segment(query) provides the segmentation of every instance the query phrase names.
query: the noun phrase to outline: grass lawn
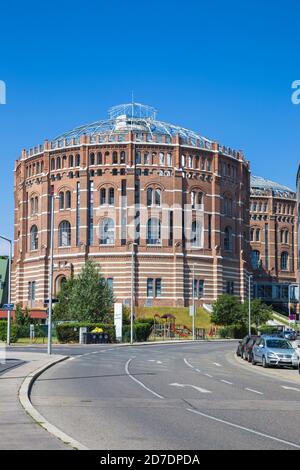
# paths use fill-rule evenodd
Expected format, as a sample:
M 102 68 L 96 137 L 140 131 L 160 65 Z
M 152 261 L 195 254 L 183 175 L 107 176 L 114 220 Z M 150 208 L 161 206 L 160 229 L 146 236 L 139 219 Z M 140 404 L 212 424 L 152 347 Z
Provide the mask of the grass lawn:
M 36 338 L 32 341 L 30 341 L 30 338 L 19 338 L 16 344 L 20 345 L 21 344 L 47 344 L 47 338 Z M 56 337 L 53 337 L 52 339 L 52 343 L 54 344 L 58 344 L 58 341 Z
M 141 307 L 135 309 L 136 318 L 153 318 L 155 313 L 161 316 L 165 314 L 173 314 L 176 318 L 176 325 L 180 326 L 184 325 L 188 327 L 188 328 L 192 328 L 192 317 L 189 316 L 189 308 L 183 307 Z M 211 326 L 210 315 L 202 308 L 197 308 L 196 315 L 196 319 L 195 324 L 196 328 L 204 328 L 208 332 Z

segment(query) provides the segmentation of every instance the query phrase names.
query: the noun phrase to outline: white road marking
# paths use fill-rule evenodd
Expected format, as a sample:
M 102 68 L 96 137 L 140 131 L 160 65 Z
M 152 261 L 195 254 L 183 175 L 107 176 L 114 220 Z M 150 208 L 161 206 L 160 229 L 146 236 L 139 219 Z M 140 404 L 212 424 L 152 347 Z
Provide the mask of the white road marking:
M 220 381 L 226 384 L 233 385 L 233 383 L 225 380 L 222 380 Z
M 188 362 L 186 358 L 184 358 L 184 361 L 187 366 L 194 369 L 194 366 Z
M 218 363 L 214 362 L 216 363 L 213 363 L 214 365 L 218 367 L 222 367 L 222 365 Z
M 148 360 L 148 362 L 155 362 L 155 360 Z
M 201 373 L 201 370 L 200 369 L 196 369 L 197 372 L 200 373 Z
M 200 387 L 189 384 L 185 384 L 173 383 L 168 385 L 182 388 L 189 387 L 194 389 L 200 392 L 201 393 L 206 393 L 204 394 L 212 393 L 212 392 L 206 389 L 204 389 Z
M 142 387 L 158 398 L 163 399 L 165 398 L 149 388 L 143 383 L 130 374 L 129 370 L 129 366 L 130 362 L 135 358 L 132 358 L 128 360 L 125 366 L 125 370 L 127 375 L 133 380 L 137 383 Z
M 284 386 L 281 387 L 286 390 L 290 390 L 300 392 L 300 389 L 299 388 Z
M 160 361 L 156 361 L 157 364 L 162 364 L 162 362 Z
M 210 378 L 213 378 L 213 376 L 209 374 L 203 374 L 206 376 Z
M 192 409 L 188 409 L 186 410 L 193 413 L 223 424 L 225 424 L 232 427 L 246 431 L 253 434 L 273 440 L 287 445 L 293 447 L 300 449 L 300 445 L 269 435 L 260 432 L 255 430 L 238 425 L 231 422 L 220 419 Z
M 253 389 L 247 388 L 245 388 L 245 390 L 261 395 L 263 395 L 263 393 L 259 391 Z

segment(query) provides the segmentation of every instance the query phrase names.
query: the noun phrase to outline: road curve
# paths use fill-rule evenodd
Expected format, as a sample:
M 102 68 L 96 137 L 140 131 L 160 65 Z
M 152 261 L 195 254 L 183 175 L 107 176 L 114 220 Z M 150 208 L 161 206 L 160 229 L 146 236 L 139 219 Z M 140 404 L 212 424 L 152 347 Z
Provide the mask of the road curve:
M 104 347 L 95 350 L 89 349 L 82 355 L 78 355 L 46 372 L 36 381 L 31 394 L 32 403 L 48 421 L 90 449 L 162 449 L 166 450 L 179 449 L 288 449 L 300 449 L 300 383 L 291 387 L 291 383 L 274 377 L 253 373 L 252 368 L 240 367 L 232 358 L 236 345 L 232 343 L 198 343 L 166 345 L 121 347 Z

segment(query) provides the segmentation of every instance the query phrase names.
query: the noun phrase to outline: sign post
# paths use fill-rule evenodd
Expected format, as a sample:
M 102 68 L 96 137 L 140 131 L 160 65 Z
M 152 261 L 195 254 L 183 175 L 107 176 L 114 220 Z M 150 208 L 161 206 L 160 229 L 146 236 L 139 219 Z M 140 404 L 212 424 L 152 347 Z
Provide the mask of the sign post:
M 123 307 L 122 303 L 115 303 L 114 306 L 114 322 L 116 335 L 116 339 L 119 341 L 122 341 L 122 321 L 123 311 Z

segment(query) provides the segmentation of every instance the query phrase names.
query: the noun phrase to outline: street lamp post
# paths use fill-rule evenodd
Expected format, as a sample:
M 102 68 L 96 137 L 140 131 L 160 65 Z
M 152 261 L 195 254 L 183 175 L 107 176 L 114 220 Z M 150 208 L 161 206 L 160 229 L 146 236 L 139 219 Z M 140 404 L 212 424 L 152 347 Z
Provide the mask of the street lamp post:
M 192 278 L 192 306 L 193 310 L 192 325 L 192 336 L 193 342 L 195 339 L 195 265 L 193 265 Z
M 249 275 L 248 283 L 249 281 L 248 288 L 248 312 L 249 330 L 249 336 L 251 336 L 251 281 L 253 277 L 253 275 Z
M 52 303 L 53 281 L 53 259 L 54 225 L 54 195 L 52 191 L 50 198 L 50 208 L 51 206 L 50 213 L 50 259 L 49 280 L 49 287 L 48 320 L 48 338 L 47 349 L 48 355 L 52 355 Z
M 132 346 L 134 337 L 133 331 L 134 319 L 134 297 L 135 291 L 134 287 L 135 283 L 135 268 L 134 263 L 135 249 L 135 245 L 136 247 L 138 243 L 132 242 L 131 263 L 131 303 L 130 324 L 130 343 Z
M 12 303 L 11 302 L 11 273 L 12 253 L 12 240 L 7 238 L 3 236 L 0 236 L 0 240 L 1 239 L 9 243 L 9 256 L 8 277 L 8 304 Z M 8 308 L 7 317 L 7 344 L 9 347 L 10 343 L 10 339 L 11 321 L 11 313 L 9 309 Z

